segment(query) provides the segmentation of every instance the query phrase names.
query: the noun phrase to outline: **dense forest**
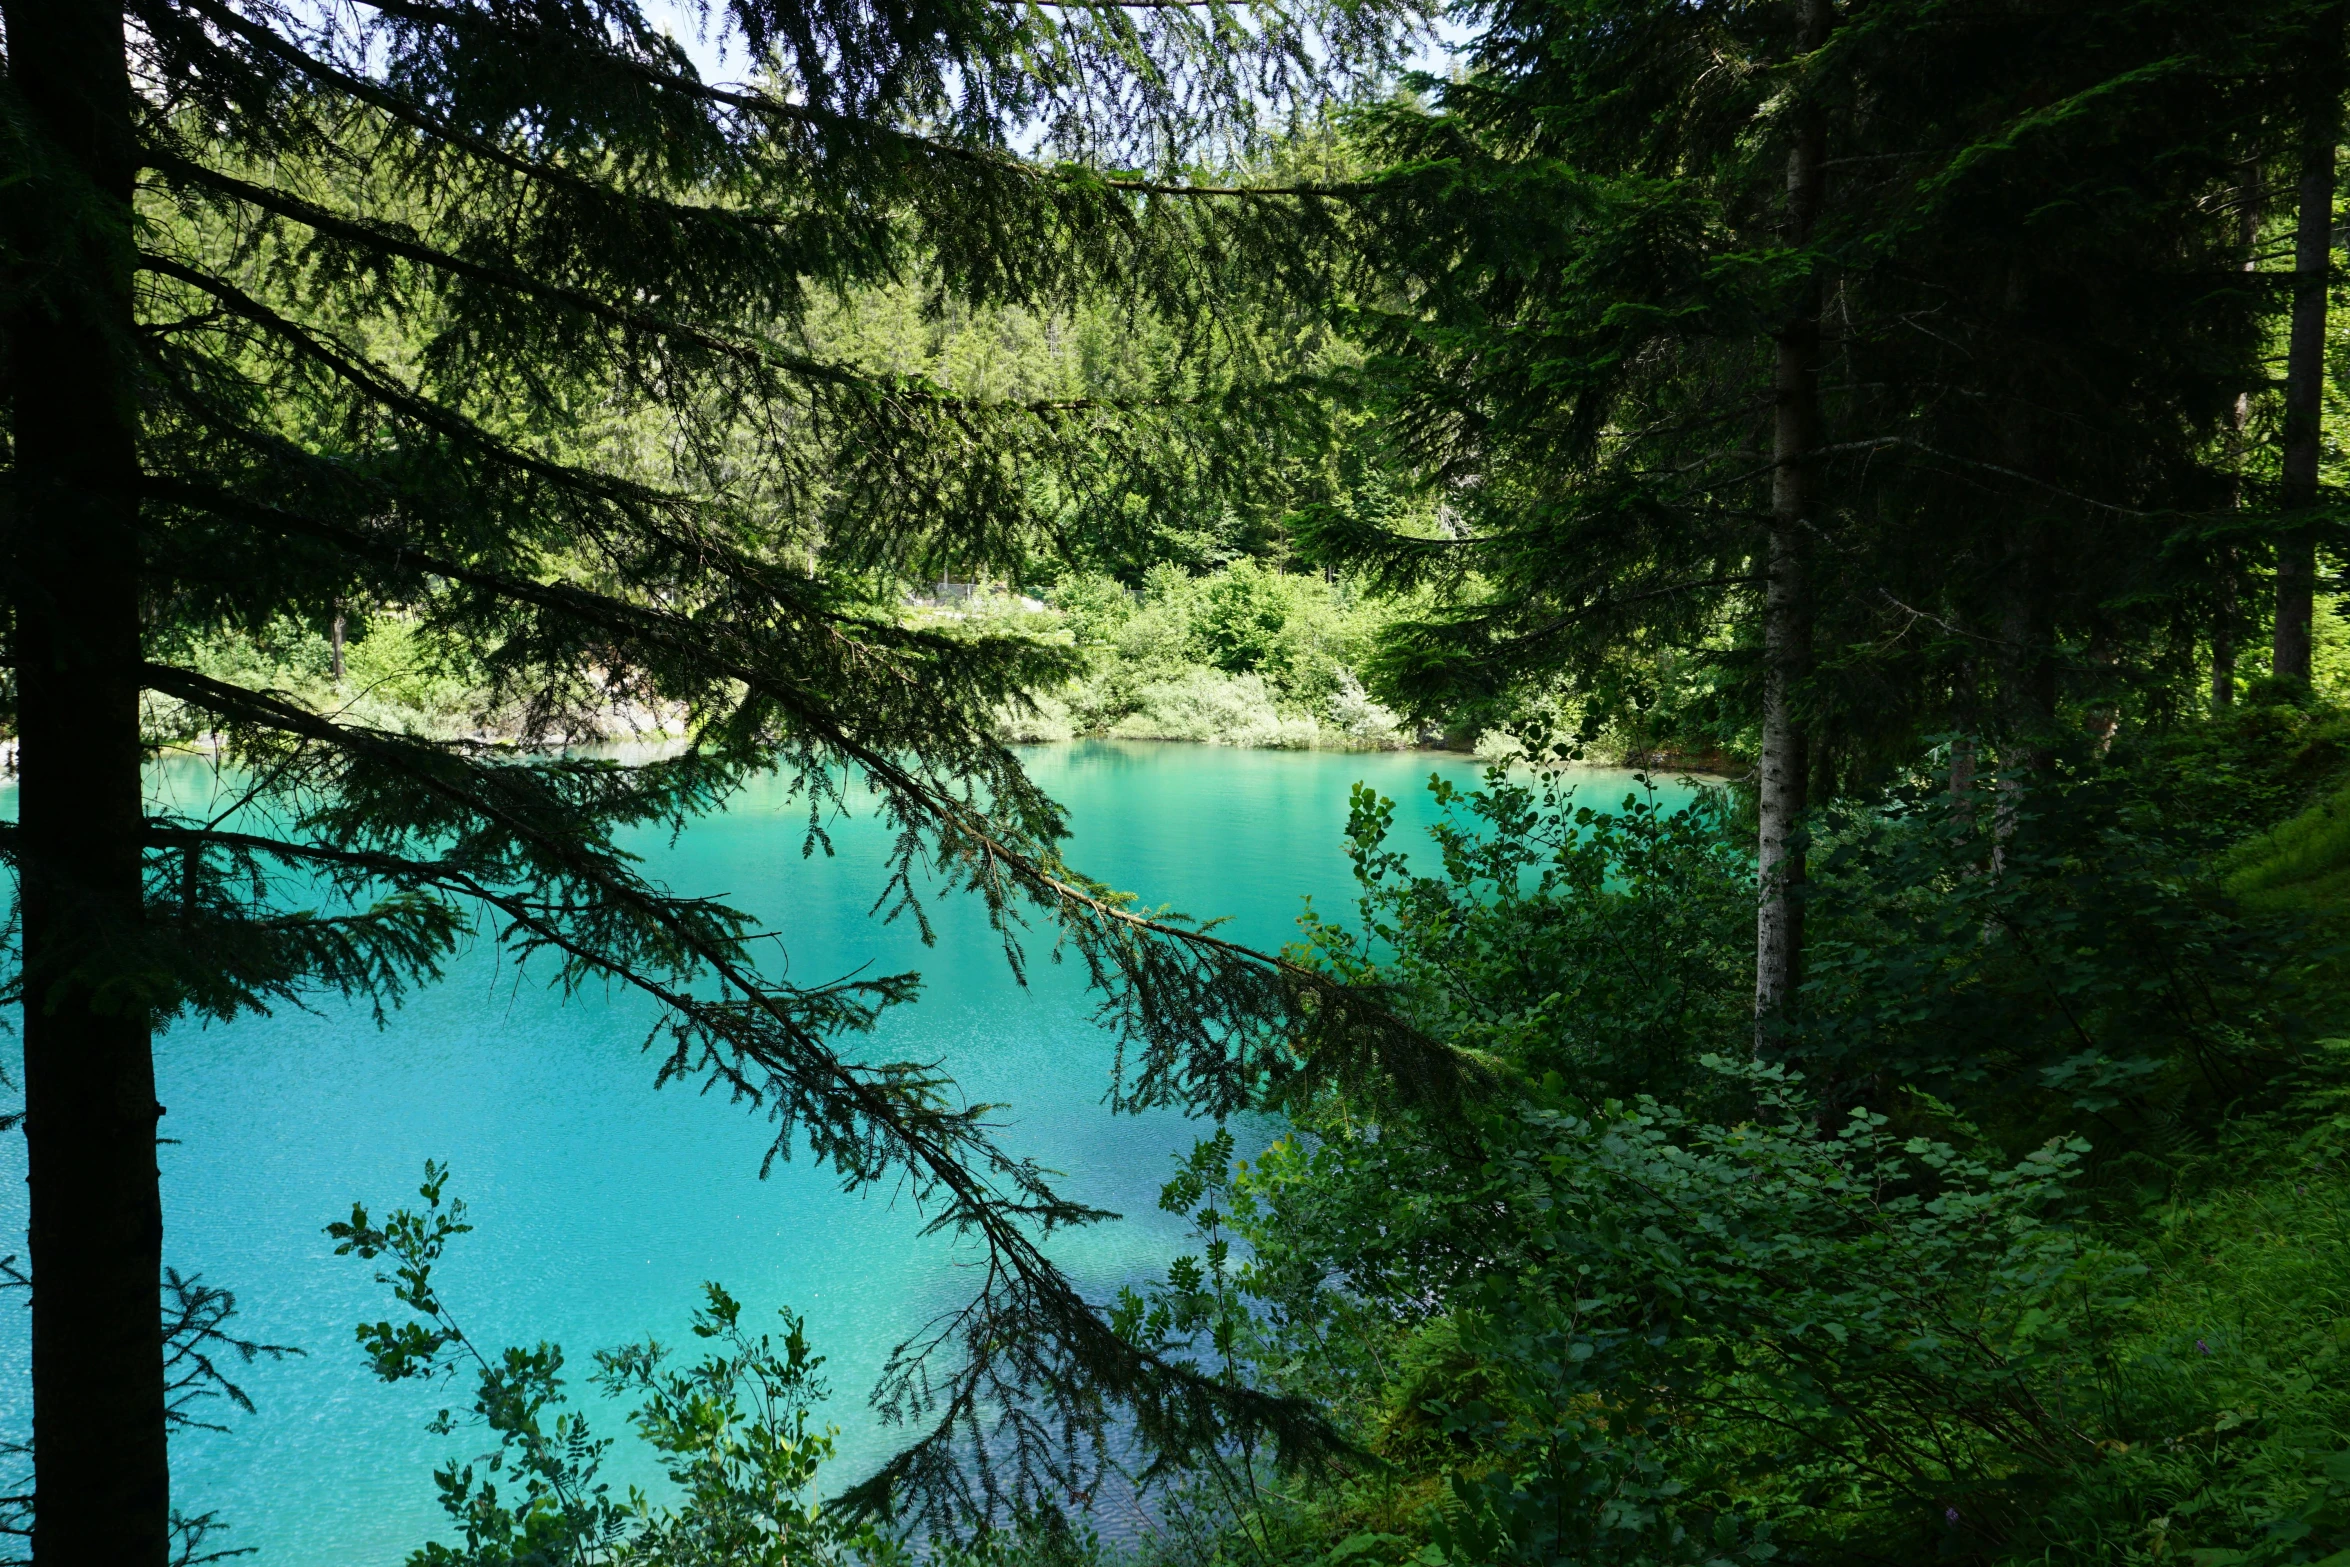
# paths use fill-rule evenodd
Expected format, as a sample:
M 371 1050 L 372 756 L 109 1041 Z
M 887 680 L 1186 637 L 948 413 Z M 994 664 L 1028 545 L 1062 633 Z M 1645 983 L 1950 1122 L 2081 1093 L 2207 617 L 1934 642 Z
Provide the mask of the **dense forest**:
M 450 1171 L 329 1231 L 387 1292 L 358 1349 L 386 1381 L 451 1379 L 437 1564 L 974 1564 L 2350 1563 L 2350 409 L 2337 164 L 2350 97 L 2350 6 L 2330 0 L 738 0 L 668 13 L 627 0 L 0 0 L 0 401 L 6 408 L 4 735 L 16 774 L 6 958 L 30 1230 L 0 1273 L 30 1306 L 29 1419 L 0 1526 L 39 1567 L 218 1561 L 235 1536 L 172 1485 L 172 1442 L 280 1345 L 234 1312 L 234 1258 L 167 1259 L 154 1048 L 166 1030 L 340 999 L 385 1020 L 479 940 L 566 995 L 628 993 L 657 1016 L 646 1077 L 742 1105 L 847 1189 L 912 1202 L 963 1261 L 961 1305 L 896 1350 L 874 1399 L 902 1440 L 877 1471 L 838 1473 L 805 1326 L 710 1286 L 691 1353 L 488 1343 L 436 1271 L 472 1228 Z M 931 1063 L 877 1059 L 862 1041 L 920 999 L 917 974 L 793 977 L 789 932 L 665 883 L 632 848 L 780 775 L 806 809 L 808 853 L 849 810 L 887 824 L 876 919 L 979 908 L 1014 970 L 1065 959 L 1091 983 L 1118 1054 L 1108 1113 L 1182 1109 L 1205 1131 L 1161 1198 L 1195 1240 L 1161 1277 L 1103 1298 L 1063 1271 L 1054 1237 L 1105 1220 Z M 1091 736 L 1289 748 L 1474 750 L 1483 783 L 1431 779 L 1432 843 L 1358 787 L 1345 834 L 1358 896 L 1271 953 L 1091 876 L 1025 747 Z M 149 785 L 158 757 L 193 750 L 238 780 L 233 809 L 193 812 Z M 1597 761 L 1702 776 L 1692 804 L 1582 786 Z M 647 1495 L 607 1478 L 615 1443 L 650 1450 L 671 1484 Z M 1092 1506 L 1115 1494 L 1151 1522 L 1106 1540 Z M 1227 1123 L 1261 1115 L 1285 1132 L 1247 1160 Z

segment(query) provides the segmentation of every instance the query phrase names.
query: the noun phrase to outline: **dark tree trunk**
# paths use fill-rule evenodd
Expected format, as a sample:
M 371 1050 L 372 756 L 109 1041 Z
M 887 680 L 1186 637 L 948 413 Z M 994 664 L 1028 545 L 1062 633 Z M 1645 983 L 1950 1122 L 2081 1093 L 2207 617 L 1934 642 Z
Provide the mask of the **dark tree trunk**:
M 2296 219 L 2295 280 L 2290 325 L 2280 501 L 2289 512 L 2303 512 L 2316 505 L 2325 365 L 2325 335 L 2336 175 L 2335 159 L 2340 127 L 2340 87 L 2343 15 L 2339 7 L 2327 8 L 2305 77 Z M 2288 525 L 2278 537 L 2272 663 L 2275 676 L 2306 682 L 2310 679 L 2315 558 L 2313 537 L 2306 525 Z
M 2014 779 L 2044 769 L 2050 760 L 2056 725 L 2056 665 L 2053 643 L 2048 527 L 2044 519 L 2024 518 L 2012 531 L 2004 572 L 2001 635 L 2001 765 Z M 2019 458 L 2019 467 L 2031 459 Z
M 1810 538 L 1818 506 L 1818 476 L 1812 454 L 1821 440 L 1818 389 L 1821 289 L 1815 276 L 1804 285 L 1775 343 L 1772 507 L 1767 549 L 1764 619 L 1765 682 L 1759 785 L 1756 1052 L 1763 1053 L 1786 1020 L 1800 978 L 1805 860 L 1801 838 L 1808 783 L 1805 726 L 1796 695 L 1812 670 L 1812 589 L 1809 570 Z M 1786 198 L 1786 241 L 1795 246 L 1808 245 L 1821 208 L 1824 183 L 1824 131 L 1816 115 L 1799 125 L 1789 157 Z M 1826 42 L 1829 0 L 1802 0 L 1800 49 L 1808 53 Z
M 1999 632 L 1993 711 L 1998 759 L 1999 803 L 1993 818 L 1993 865 L 1996 870 L 2015 824 L 2020 796 L 2052 759 L 2056 728 L 2056 684 L 2053 549 L 2062 523 L 2037 509 L 2045 499 L 2036 489 L 2012 493 L 2000 522 L 2001 558 L 1997 581 Z M 2005 465 L 2020 477 L 2038 475 L 2046 464 L 2047 427 L 2032 399 L 2011 384 L 2001 420 Z M 2005 289 L 2008 320 L 2017 342 L 2034 341 L 2034 313 L 2041 306 L 2029 261 L 2017 260 L 2010 266 Z
M 25 1097 L 29 1166 L 36 1520 L 32 1554 L 39 1567 L 162 1567 L 169 1555 L 165 1396 L 158 1300 L 162 1225 L 155 1152 L 157 1113 L 140 950 L 142 813 L 139 730 L 135 377 L 132 371 L 131 103 L 120 8 L 54 0 L 5 0 L 10 72 L 49 166 L 6 195 L 10 236 L 41 292 L 9 318 L 17 493 L 11 522 L 20 725 Z

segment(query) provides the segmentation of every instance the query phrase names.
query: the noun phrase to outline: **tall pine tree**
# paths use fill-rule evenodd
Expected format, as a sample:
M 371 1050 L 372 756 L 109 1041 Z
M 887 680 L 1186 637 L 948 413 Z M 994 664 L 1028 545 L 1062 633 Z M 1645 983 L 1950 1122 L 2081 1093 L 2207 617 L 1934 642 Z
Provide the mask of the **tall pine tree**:
M 2104 5 L 1516 0 L 1485 7 L 1468 75 L 1365 119 L 1366 150 L 1382 166 L 1363 223 L 1386 286 L 1357 315 L 1369 350 L 1365 384 L 1404 460 L 1453 518 L 1445 537 L 1406 537 L 1330 516 L 1315 547 L 1399 583 L 1443 583 L 1439 612 L 1401 630 L 1382 655 L 1386 689 L 1425 708 L 1560 681 L 1591 694 L 1627 647 L 1678 649 L 1721 665 L 1760 757 L 1762 905 L 1758 918 L 1758 1038 L 1794 992 L 1800 965 L 1800 819 L 1806 803 L 1883 780 L 1939 732 L 1980 735 L 2019 784 L 2058 741 L 2059 707 L 2161 677 L 2206 623 L 2211 546 L 2233 490 L 2225 456 L 2238 392 L 2254 383 L 2273 300 L 2243 268 L 2233 191 L 2318 8 L 2118 0 Z
M 2277 537 L 2272 662 L 2274 675 L 2306 684 L 2312 675 L 2312 618 L 2316 571 L 2316 541 L 2310 513 L 2318 503 L 2323 392 L 2326 375 L 2326 324 L 2333 273 L 2337 153 L 2342 131 L 2344 13 L 2339 5 L 2319 9 L 2308 35 L 2306 54 L 2292 77 L 2294 193 L 2293 263 L 2279 501 L 2290 521 Z
M 1298 1070 L 1379 1061 L 1439 1083 L 1450 1068 L 1307 977 L 1175 921 L 1145 918 L 1061 862 L 1061 816 L 993 737 L 994 711 L 1063 668 L 1052 647 L 903 628 L 877 597 L 893 573 L 982 566 L 1027 546 L 1036 481 L 1116 503 L 1245 482 L 1291 433 L 1276 373 L 1206 307 L 1294 282 L 1322 224 L 1314 197 L 1201 196 L 1185 182 L 1200 161 L 1243 154 L 1260 114 L 1383 68 L 1397 19 L 1382 8 L 740 0 L 721 9 L 759 73 L 746 87 L 707 83 L 629 0 L 382 0 L 356 7 L 284 7 L 265 0 L 6 0 L 4 286 L 8 650 L 22 769 L 21 820 L 3 841 L 20 877 L 39 1563 L 161 1566 L 169 1551 L 152 1034 L 176 1018 L 231 1015 L 316 988 L 396 1001 L 478 917 L 563 983 L 633 986 L 664 1008 L 665 1077 L 704 1075 L 773 1114 L 778 1155 L 803 1146 L 855 1185 L 898 1176 L 990 1259 L 979 1297 L 892 1370 L 914 1443 L 867 1491 L 943 1517 L 1079 1491 L 1113 1418 L 1174 1450 L 1247 1422 L 1311 1440 L 1311 1419 L 1123 1346 L 1037 1249 L 1041 1232 L 1094 1217 L 1001 1147 L 931 1070 L 859 1057 L 847 1039 L 913 990 L 912 976 L 802 986 L 778 978 L 743 915 L 652 882 L 614 840 L 629 824 L 685 821 L 762 768 L 792 769 L 813 813 L 864 796 L 898 833 L 889 897 L 911 912 L 923 868 L 985 901 L 1011 947 L 1027 917 L 1080 957 L 1132 1040 L 1122 1098 L 1230 1109 Z M 823 358 L 805 329 L 815 301 L 910 279 L 976 303 L 1117 297 L 1182 343 L 1162 378 L 1120 398 L 986 404 Z M 204 639 L 291 619 L 323 628 L 390 613 L 482 675 L 535 739 L 559 743 L 616 700 L 683 703 L 695 738 L 681 754 L 636 766 L 388 733 L 195 667 Z M 143 710 L 161 700 L 219 732 L 251 795 L 234 818 L 177 815 L 142 792 Z

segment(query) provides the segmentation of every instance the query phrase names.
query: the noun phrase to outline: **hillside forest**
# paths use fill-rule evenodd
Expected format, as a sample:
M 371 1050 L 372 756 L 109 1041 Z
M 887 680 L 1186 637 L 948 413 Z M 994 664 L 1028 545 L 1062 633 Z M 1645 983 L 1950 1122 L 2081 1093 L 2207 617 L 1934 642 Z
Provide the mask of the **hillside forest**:
M 241 1367 L 284 1349 L 234 1311 L 235 1261 L 168 1251 L 154 1049 L 163 1033 L 334 1001 L 381 1022 L 484 942 L 529 983 L 650 1008 L 647 1079 L 740 1107 L 846 1190 L 911 1205 L 957 1249 L 959 1306 L 895 1350 L 874 1399 L 899 1441 L 878 1469 L 832 1463 L 822 1359 L 800 1319 L 709 1285 L 686 1350 L 479 1341 L 442 1262 L 472 1244 L 461 1171 L 318 1218 L 383 1299 L 355 1339 L 374 1375 L 447 1387 L 441 1529 L 415 1567 L 870 1564 L 1392 1567 L 2350 1563 L 2350 362 L 2340 180 L 2350 8 L 2337 0 L 559 0 L 0 0 L 1 732 L 12 767 L 6 1135 L 25 1139 L 29 1227 L 0 1279 L 29 1310 L 29 1389 L 0 1534 L 35 1567 L 189 1567 L 235 1555 L 233 1524 L 174 1491 L 173 1434 L 236 1414 Z M 795 974 L 789 932 L 665 883 L 631 847 L 780 777 L 814 853 L 834 812 L 884 824 L 875 919 L 976 908 L 1019 973 L 1051 956 L 1088 981 L 1119 1062 L 1104 1114 L 1179 1109 L 1200 1123 L 1160 1200 L 1193 1239 L 1163 1274 L 1089 1294 L 1058 1263 L 1055 1237 L 1105 1220 L 929 1062 L 879 1060 L 861 1042 L 922 999 L 918 974 Z M 1352 906 L 1308 906 L 1278 952 L 1095 878 L 1024 758 L 1086 739 L 1473 753 L 1482 782 L 1432 776 L 1426 842 L 1366 786 L 1348 802 Z M 159 759 L 194 753 L 238 782 L 234 808 L 203 813 L 150 786 Z M 618 1446 L 655 1456 L 657 1494 L 609 1478 Z M 1593 762 L 1697 788 L 1594 790 Z

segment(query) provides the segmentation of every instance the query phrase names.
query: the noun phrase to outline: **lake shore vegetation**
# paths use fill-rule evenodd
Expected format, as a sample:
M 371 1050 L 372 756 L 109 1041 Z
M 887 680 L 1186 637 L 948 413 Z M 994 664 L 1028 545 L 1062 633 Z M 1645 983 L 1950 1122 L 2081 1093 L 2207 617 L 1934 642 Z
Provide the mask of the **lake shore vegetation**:
M 388 1012 L 478 932 L 567 992 L 622 986 L 657 1006 L 660 1072 L 746 1103 L 853 1189 L 902 1190 L 977 1263 L 962 1303 L 896 1349 L 875 1399 L 907 1441 L 870 1474 L 826 1475 L 815 1347 L 784 1303 L 706 1290 L 691 1364 L 648 1341 L 600 1350 L 596 1376 L 672 1490 L 615 1496 L 557 1347 L 477 1343 L 434 1272 L 468 1221 L 436 1164 L 410 1207 L 356 1206 L 327 1230 L 400 1308 L 357 1334 L 378 1376 L 459 1381 L 492 1451 L 437 1477 L 453 1538 L 418 1545 L 423 1567 L 822 1561 L 1409 1567 L 2338 1565 L 2350 1550 L 2350 730 L 2337 162 L 2350 100 L 2350 8 L 2333 0 L 1556 0 L 719 6 L 751 76 L 717 84 L 635 4 L 2 0 L 9 722 L 21 768 L 10 945 L 30 1183 L 31 1479 L 0 1505 L 37 1567 L 209 1561 L 218 1521 L 174 1506 L 167 1439 L 200 1393 L 235 1399 L 227 1297 L 164 1263 L 152 1042 L 158 1028 L 341 995 Z M 868 795 L 895 833 L 874 910 L 922 923 L 921 878 L 978 900 L 1015 971 L 1046 947 L 1083 965 L 1121 1050 L 1110 1109 L 1179 1108 L 1215 1124 L 1163 1189 L 1193 1244 L 1161 1272 L 1090 1299 L 1056 1265 L 1053 1234 L 1100 1221 L 930 1062 L 870 1062 L 856 1043 L 920 976 L 793 982 L 773 930 L 650 878 L 619 835 L 688 824 L 779 769 L 811 811 Z M 1395 802 L 1358 787 L 1345 834 L 1358 896 L 1269 954 L 1089 879 L 1015 747 L 1088 736 L 1283 747 L 1483 746 L 1482 783 L 1433 780 L 1431 843 L 1398 842 Z M 143 792 L 155 747 L 201 742 L 252 782 L 227 816 L 176 815 Z M 1589 758 L 1715 772 L 1691 804 L 1578 791 Z M 1274 1114 L 1286 1133 L 1244 1163 L 1226 1121 Z M 1145 1519 L 1114 1544 L 1095 1525 L 1113 1492 Z

